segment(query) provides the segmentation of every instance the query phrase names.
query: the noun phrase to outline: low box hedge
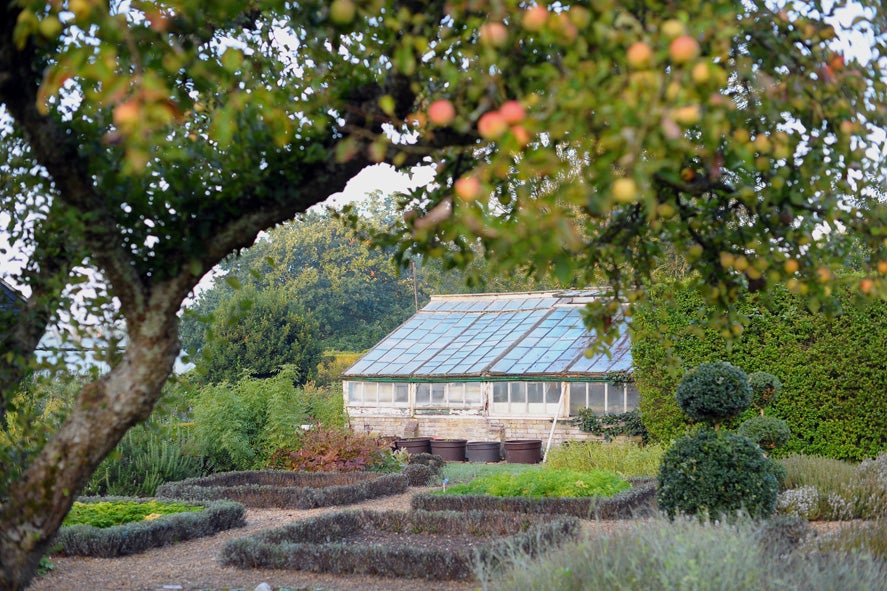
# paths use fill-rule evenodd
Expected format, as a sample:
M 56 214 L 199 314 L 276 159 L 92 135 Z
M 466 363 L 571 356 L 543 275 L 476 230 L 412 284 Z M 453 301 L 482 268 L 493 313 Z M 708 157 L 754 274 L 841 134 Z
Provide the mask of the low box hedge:
M 253 508 L 283 508 L 308 509 L 327 506 L 351 504 L 378 497 L 406 493 L 409 483 L 408 476 L 401 474 L 383 474 L 364 472 L 334 473 L 263 470 L 222 473 L 206 477 L 194 478 L 162 484 L 157 490 L 157 497 L 193 500 L 231 499 Z
M 206 506 L 200 511 L 168 514 L 149 521 L 140 521 L 104 528 L 87 525 L 62 526 L 56 536 L 53 546 L 60 554 L 109 558 L 128 555 L 186 540 L 212 535 L 220 531 L 246 526 L 244 506 L 237 502 L 223 500 L 208 502 L 197 501 L 193 504 Z M 84 503 L 106 501 L 144 502 L 156 499 L 121 497 L 84 497 L 77 500 Z
M 525 514 L 546 514 L 567 515 L 587 519 L 627 519 L 654 514 L 656 505 L 656 486 L 655 479 L 631 479 L 632 488 L 607 498 L 593 497 L 575 498 L 553 497 L 538 498 L 528 497 L 498 497 L 487 495 L 452 495 L 428 493 L 415 494 L 411 501 L 411 508 L 415 510 L 438 511 L 501 511 Z
M 223 565 L 244 568 L 291 569 L 342 574 L 367 574 L 381 576 L 446 580 L 471 578 L 478 564 L 494 565 L 518 550 L 534 555 L 579 535 L 580 529 L 578 518 L 564 516 L 556 518 L 500 512 L 408 511 L 379 511 L 355 510 L 327 514 L 228 542 L 223 549 L 220 560 Z

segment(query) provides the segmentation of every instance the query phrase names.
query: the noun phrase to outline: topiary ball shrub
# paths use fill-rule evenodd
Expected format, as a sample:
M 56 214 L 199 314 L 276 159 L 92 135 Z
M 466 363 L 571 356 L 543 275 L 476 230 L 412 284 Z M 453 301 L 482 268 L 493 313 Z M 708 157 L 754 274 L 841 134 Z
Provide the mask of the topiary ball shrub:
M 676 399 L 682 411 L 695 421 L 715 425 L 742 412 L 751 405 L 752 393 L 746 373 L 728 362 L 712 362 L 701 364 L 682 379 L 677 388 Z
M 748 439 L 732 433 L 717 432 L 710 429 L 701 429 L 694 435 L 684 437 L 676 441 L 663 457 L 658 477 L 658 507 L 672 518 L 679 514 L 693 515 L 711 519 L 731 518 L 743 511 L 756 518 L 763 518 L 771 515 L 775 510 L 780 481 L 784 478 L 781 466 L 765 456 L 760 448 Z
M 752 391 L 752 406 L 757 409 L 763 414 L 763 409 L 776 400 L 781 389 L 782 385 L 779 379 L 775 376 L 767 372 L 760 371 L 749 374 L 748 379 L 750 387 Z
M 742 423 L 738 429 L 737 434 L 747 438 L 761 447 L 767 453 L 774 449 L 784 446 L 788 441 L 790 437 L 790 431 L 786 421 L 772 417 L 764 416 L 756 416 Z

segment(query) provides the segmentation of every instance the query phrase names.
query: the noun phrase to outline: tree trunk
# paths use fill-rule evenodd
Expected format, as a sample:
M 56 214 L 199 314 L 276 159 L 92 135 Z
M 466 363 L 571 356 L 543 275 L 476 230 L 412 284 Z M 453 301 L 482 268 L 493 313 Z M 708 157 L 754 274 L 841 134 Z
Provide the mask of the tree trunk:
M 35 574 L 39 561 L 49 548 L 52 540 L 73 502 L 103 458 L 114 448 L 129 428 L 149 416 L 173 367 L 179 349 L 175 311 L 179 303 L 166 302 L 160 309 L 149 310 L 135 328 L 130 326 L 127 351 L 120 363 L 98 380 L 83 387 L 73 409 L 56 434 L 29 465 L 21 478 L 10 487 L 8 496 L 0 507 L 0 590 L 16 590 L 25 588 Z

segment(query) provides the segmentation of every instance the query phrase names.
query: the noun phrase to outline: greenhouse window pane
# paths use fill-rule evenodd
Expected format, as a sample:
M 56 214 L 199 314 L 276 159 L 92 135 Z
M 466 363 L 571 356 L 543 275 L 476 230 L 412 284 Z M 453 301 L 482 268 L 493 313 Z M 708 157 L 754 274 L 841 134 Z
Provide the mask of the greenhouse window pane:
M 522 382 L 510 382 L 510 401 L 513 403 L 526 403 L 526 384 Z
M 495 403 L 508 403 L 508 383 L 504 382 L 495 382 L 494 384 L 493 399 Z
M 570 406 L 570 415 L 578 415 L 579 411 L 587 406 L 586 394 L 587 384 L 582 382 L 573 382 L 569 384 Z
M 537 382 L 532 382 L 527 384 L 527 399 L 529 403 L 542 403 L 544 398 L 544 384 Z
M 594 414 L 603 415 L 606 411 L 606 402 L 607 384 L 599 382 L 588 383 L 588 403 L 587 407 L 592 410 Z
M 640 394 L 636 386 L 630 383 L 631 384 L 627 384 L 627 399 L 626 410 L 629 411 L 634 410 L 639 408 L 639 402 Z
M 479 383 L 474 382 L 465 384 L 465 400 L 467 404 L 478 405 L 482 403 L 482 397 L 481 384 Z
M 549 382 L 545 384 L 545 402 L 551 404 L 556 404 L 560 401 L 560 397 L 561 389 L 560 384 L 555 382 Z
M 432 383 L 431 386 L 431 402 L 434 404 L 440 404 L 444 403 L 445 399 L 446 384 L 440 383 Z
M 425 383 L 421 383 L 416 385 L 416 405 L 427 405 L 431 403 L 431 391 L 430 384 Z

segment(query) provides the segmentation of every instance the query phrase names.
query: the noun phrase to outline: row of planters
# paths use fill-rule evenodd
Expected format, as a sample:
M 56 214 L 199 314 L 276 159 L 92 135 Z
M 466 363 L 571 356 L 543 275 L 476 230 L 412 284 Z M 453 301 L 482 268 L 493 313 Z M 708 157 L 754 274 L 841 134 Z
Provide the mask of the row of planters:
M 504 458 L 507 463 L 530 464 L 539 463 L 542 459 L 542 440 L 512 440 L 503 442 L 495 441 L 469 441 L 465 439 L 449 439 L 425 437 L 416 437 L 395 440 L 395 449 L 403 449 L 411 454 L 424 453 L 430 453 L 439 456 L 446 461 L 482 463 L 496 463 L 502 461 L 504 452 Z

